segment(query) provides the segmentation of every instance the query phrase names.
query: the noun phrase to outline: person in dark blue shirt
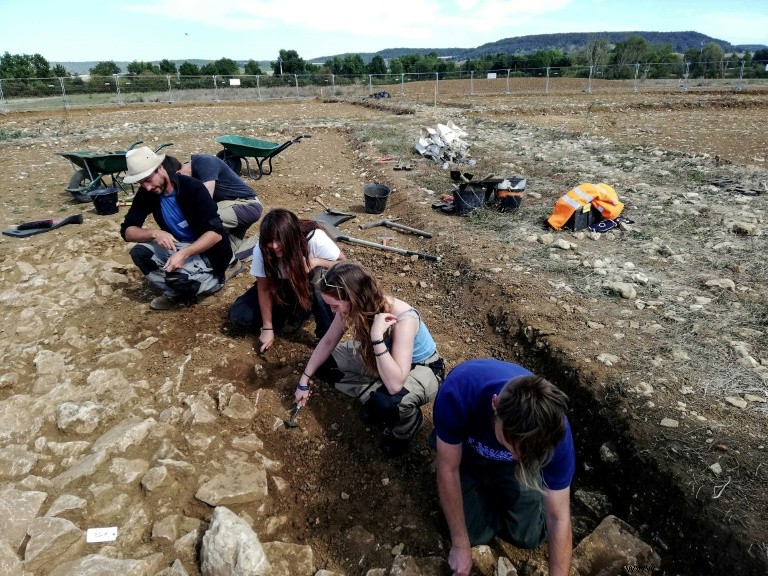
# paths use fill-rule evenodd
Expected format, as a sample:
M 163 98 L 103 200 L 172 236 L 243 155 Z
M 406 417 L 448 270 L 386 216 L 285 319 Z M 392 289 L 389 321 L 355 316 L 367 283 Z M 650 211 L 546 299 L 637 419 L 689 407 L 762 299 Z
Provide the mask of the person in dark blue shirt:
M 452 370 L 439 390 L 434 407 L 437 459 L 437 482 L 440 499 L 453 543 L 447 560 L 455 576 L 468 576 L 472 566 L 471 547 L 489 542 L 497 536 L 521 548 L 533 548 L 548 540 L 550 576 L 568 576 L 572 552 L 572 534 L 570 514 L 570 486 L 575 468 L 575 456 L 570 427 L 565 414 L 567 398 L 564 393 L 546 380 L 515 364 L 493 359 L 478 359 L 464 362 Z

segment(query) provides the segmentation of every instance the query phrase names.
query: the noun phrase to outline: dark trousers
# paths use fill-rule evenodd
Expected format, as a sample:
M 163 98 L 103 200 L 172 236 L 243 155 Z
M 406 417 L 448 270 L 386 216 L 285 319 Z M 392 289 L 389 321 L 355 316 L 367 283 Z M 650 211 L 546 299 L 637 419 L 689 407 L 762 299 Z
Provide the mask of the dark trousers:
M 272 312 L 272 320 L 275 331 L 291 334 L 299 331 L 305 322 L 310 316 L 314 316 L 316 325 L 315 334 L 319 339 L 327 332 L 333 320 L 334 315 L 327 304 L 322 299 L 315 278 L 319 279 L 322 269 L 318 267 L 314 269 L 308 278 L 313 299 L 311 308 L 307 310 L 301 307 L 294 292 L 287 280 L 279 280 L 278 291 L 285 304 L 273 303 Z M 258 288 L 255 284 L 236 300 L 229 311 L 229 319 L 235 325 L 241 328 L 252 331 L 258 331 L 262 325 L 262 320 L 258 296 Z
M 536 548 L 546 539 L 544 519 L 543 494 L 519 484 L 514 475 L 516 463 L 495 461 L 480 457 L 471 447 L 464 444 L 460 469 L 460 477 L 466 526 L 472 546 L 487 544 L 496 536 L 520 548 Z

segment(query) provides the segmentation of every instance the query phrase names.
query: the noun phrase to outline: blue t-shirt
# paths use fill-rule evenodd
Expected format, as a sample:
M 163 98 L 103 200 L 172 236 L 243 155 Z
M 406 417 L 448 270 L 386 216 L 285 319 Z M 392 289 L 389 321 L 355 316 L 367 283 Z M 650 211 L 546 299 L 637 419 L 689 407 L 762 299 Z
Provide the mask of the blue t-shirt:
M 248 199 L 256 198 L 256 194 L 245 181 L 241 178 L 222 160 L 215 156 L 204 154 L 193 154 L 190 159 L 192 176 L 202 182 L 215 181 L 213 199 L 216 203 L 225 200 Z
M 175 189 L 169 194 L 160 194 L 160 205 L 163 217 L 169 230 L 178 241 L 192 243 L 196 238 L 178 204 L 176 197 L 176 191 Z
M 508 381 L 518 376 L 532 375 L 530 371 L 515 364 L 494 359 L 478 359 L 467 361 L 455 367 L 447 376 L 439 391 L 434 404 L 434 423 L 437 436 L 448 444 L 463 444 L 465 450 L 472 449 L 482 457 L 498 461 L 515 461 L 512 455 L 496 438 L 493 424 L 494 414 L 492 402 L 493 395 L 498 395 Z M 555 449 L 549 461 L 542 469 L 542 478 L 545 487 L 555 491 L 569 487 L 575 470 L 575 453 L 569 424 L 567 418 L 565 435 Z

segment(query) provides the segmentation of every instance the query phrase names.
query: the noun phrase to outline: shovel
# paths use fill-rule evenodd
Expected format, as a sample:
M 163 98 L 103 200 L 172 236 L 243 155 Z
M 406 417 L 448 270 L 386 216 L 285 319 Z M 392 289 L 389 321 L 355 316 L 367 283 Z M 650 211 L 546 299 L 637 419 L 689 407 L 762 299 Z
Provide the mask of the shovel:
M 283 421 L 286 428 L 295 428 L 299 426 L 296 420 L 298 413 L 301 409 L 301 405 L 297 404 L 291 413 L 289 419 Z
M 409 250 L 377 243 L 360 239 L 353 238 L 344 234 L 336 227 L 323 220 L 322 215 L 320 219 L 316 215 L 313 219 L 323 222 L 328 233 L 334 241 L 342 241 L 351 244 L 365 246 L 376 249 L 398 253 L 403 255 L 416 256 L 423 259 L 431 261 L 437 261 L 441 260 L 438 256 L 427 254 L 421 252 Z

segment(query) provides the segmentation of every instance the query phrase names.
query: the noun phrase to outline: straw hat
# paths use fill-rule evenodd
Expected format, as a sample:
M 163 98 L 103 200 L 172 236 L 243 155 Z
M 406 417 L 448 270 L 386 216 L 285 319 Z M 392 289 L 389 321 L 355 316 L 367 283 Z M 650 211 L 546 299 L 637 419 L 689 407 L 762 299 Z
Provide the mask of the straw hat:
M 146 146 L 130 150 L 126 154 L 127 174 L 122 181 L 127 184 L 133 184 L 151 175 L 158 166 L 162 163 L 165 158 L 165 154 L 157 154 L 150 148 Z

